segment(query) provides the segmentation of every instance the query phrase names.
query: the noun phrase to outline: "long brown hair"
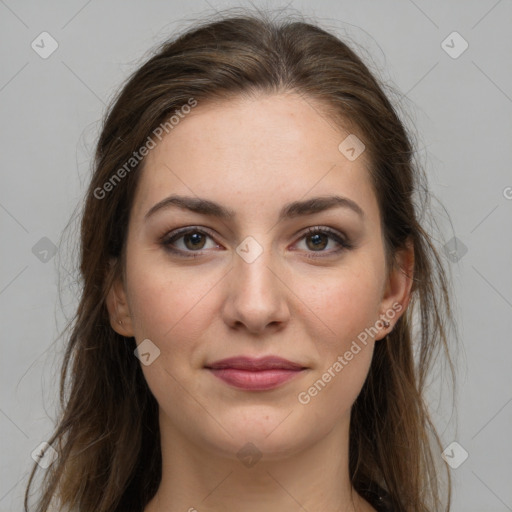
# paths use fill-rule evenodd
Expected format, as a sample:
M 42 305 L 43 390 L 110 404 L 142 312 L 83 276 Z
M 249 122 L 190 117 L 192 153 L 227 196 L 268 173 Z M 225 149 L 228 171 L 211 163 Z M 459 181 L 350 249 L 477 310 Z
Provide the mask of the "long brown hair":
M 163 122 L 192 99 L 200 103 L 256 93 L 296 92 L 324 107 L 323 112 L 336 126 L 349 127 L 363 140 L 370 159 L 370 172 L 381 215 L 388 264 L 393 265 L 395 252 L 412 242 L 414 249 L 414 271 L 411 303 L 386 338 L 377 343 L 368 377 L 351 411 L 349 474 L 357 492 L 376 483 L 388 492 L 397 511 L 420 512 L 450 510 L 450 473 L 441 461 L 441 445 L 424 397 L 427 375 L 440 354 L 453 374 L 448 327 L 453 324 L 447 271 L 428 231 L 419 223 L 430 200 L 424 172 L 416 162 L 412 139 L 376 78 L 348 45 L 316 24 L 289 17 L 282 21 L 260 13 L 221 14 L 219 18 L 201 23 L 160 46 L 154 55 L 131 76 L 108 110 L 96 150 L 94 169 L 81 216 L 80 259 L 81 295 L 76 314 L 68 326 L 70 333 L 61 372 L 60 391 L 61 411 L 58 424 L 49 441 L 59 456 L 44 474 L 41 495 L 33 511 L 46 512 L 54 502 L 61 509 L 85 512 L 141 511 L 157 491 L 161 478 L 161 463 L 158 406 L 145 381 L 138 359 L 134 356 L 135 340 L 119 335 L 111 328 L 105 298 L 113 279 L 124 270 L 123 258 L 129 214 L 143 161 L 125 165 Z M 25 495 L 25 508 L 28 512 L 30 491 L 38 465 L 33 466 Z M 440 469 L 446 470 L 446 497 L 440 488 Z

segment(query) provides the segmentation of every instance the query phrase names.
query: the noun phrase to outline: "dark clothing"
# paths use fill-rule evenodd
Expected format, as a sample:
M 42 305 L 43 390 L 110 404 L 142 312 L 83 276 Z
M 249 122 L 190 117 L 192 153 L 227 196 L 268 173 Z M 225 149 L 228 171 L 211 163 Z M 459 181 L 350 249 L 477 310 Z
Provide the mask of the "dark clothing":
M 372 484 L 369 488 L 362 490 L 358 491 L 361 496 L 376 509 L 377 512 L 395 512 L 396 509 L 393 506 L 389 494 L 381 488 L 375 484 Z

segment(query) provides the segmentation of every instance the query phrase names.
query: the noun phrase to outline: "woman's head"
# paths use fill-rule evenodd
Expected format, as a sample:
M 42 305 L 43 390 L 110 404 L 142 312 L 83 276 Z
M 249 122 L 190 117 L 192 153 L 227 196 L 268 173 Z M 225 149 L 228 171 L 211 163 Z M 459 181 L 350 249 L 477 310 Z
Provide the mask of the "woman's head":
M 130 78 L 107 115 L 97 149 L 95 168 L 82 217 L 81 266 L 83 293 L 66 357 L 72 387 L 58 431 L 62 501 L 81 503 L 85 510 L 122 510 L 127 503 L 144 505 L 155 492 L 161 473 L 159 416 L 179 448 L 188 445 L 233 458 L 250 442 L 263 454 L 263 461 L 286 457 L 337 433 L 349 432 L 350 475 L 356 490 L 374 481 L 386 488 L 402 510 L 426 510 L 428 499 L 421 495 L 427 479 L 433 475 L 433 462 L 425 438 L 430 422 L 421 394 L 426 370 L 436 350 L 446 342 L 442 312 L 449 314 L 445 277 L 435 250 L 418 221 L 415 200 L 421 177 L 413 162 L 413 149 L 402 124 L 373 75 L 349 47 L 323 30 L 303 22 L 276 23 L 260 17 L 231 17 L 197 28 L 166 44 Z M 266 383 L 241 381 L 237 374 L 220 377 L 214 362 L 234 357 L 280 356 L 303 368 L 275 389 L 255 390 Z M 419 309 L 418 369 L 413 365 L 412 310 Z M 437 500 L 435 481 L 431 480 L 433 501 Z M 92 492 L 100 481 L 102 493 Z
M 250 98 L 235 98 L 219 103 L 199 105 L 147 155 L 133 200 L 124 250 L 123 272 L 107 296 L 112 328 L 120 334 L 141 341 L 151 363 L 142 367 L 146 379 L 160 406 L 162 418 L 174 432 L 175 444 L 182 446 L 189 442 L 234 456 L 248 441 L 254 443 L 267 459 L 289 453 L 317 442 L 334 429 L 349 425 L 349 411 L 361 389 L 371 362 L 373 343 L 392 329 L 384 329 L 383 319 L 394 325 L 407 305 L 413 254 L 401 253 L 401 264 L 388 275 L 378 205 L 363 155 L 352 161 L 339 150 L 340 143 L 350 135 L 321 117 L 312 102 L 297 94 L 263 94 Z M 293 381 L 263 394 L 259 382 L 228 385 L 208 369 L 215 362 L 234 357 L 263 358 L 281 357 L 305 369 Z M 298 401 L 299 394 L 306 392 L 333 364 L 339 370 L 315 400 Z M 362 343 L 360 334 L 376 324 L 375 332 Z M 345 363 L 342 358 L 352 345 L 355 356 Z M 197 209 L 200 201 L 210 201 L 209 212 Z M 160 353 L 157 359 L 150 358 L 152 350 Z M 182 204 L 190 201 L 195 212 Z M 284 415 L 294 412 L 283 422 Z

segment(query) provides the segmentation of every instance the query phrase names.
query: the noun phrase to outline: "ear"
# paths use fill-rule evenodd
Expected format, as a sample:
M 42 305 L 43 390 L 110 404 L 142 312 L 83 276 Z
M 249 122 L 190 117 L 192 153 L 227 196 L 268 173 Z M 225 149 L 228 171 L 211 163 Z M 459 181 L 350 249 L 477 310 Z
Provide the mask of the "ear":
M 385 337 L 391 331 L 401 315 L 405 312 L 410 301 L 414 270 L 414 248 L 412 241 L 408 240 L 405 247 L 397 251 L 395 257 L 395 263 L 390 271 L 385 284 L 380 309 L 380 319 L 383 325 L 378 334 L 376 335 L 375 340 L 379 340 Z M 386 322 L 390 324 L 386 328 Z
M 117 271 L 117 265 L 120 264 L 117 260 L 111 260 L 110 265 L 110 271 L 112 275 L 110 279 L 111 284 L 106 296 L 106 304 L 109 315 L 111 328 L 119 334 L 126 337 L 133 337 L 134 335 L 131 313 L 129 307 L 126 294 L 125 286 L 120 272 Z

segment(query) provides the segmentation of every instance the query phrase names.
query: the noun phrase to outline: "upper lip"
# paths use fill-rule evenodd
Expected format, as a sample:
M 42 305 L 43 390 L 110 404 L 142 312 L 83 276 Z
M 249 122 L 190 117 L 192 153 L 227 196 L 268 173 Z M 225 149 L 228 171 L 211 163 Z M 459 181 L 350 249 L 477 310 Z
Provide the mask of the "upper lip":
M 276 369 L 291 370 L 301 370 L 305 368 L 303 365 L 275 356 L 268 356 L 260 358 L 254 358 L 242 356 L 223 359 L 204 366 L 209 369 L 236 369 L 250 371 L 256 371 Z

